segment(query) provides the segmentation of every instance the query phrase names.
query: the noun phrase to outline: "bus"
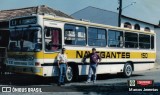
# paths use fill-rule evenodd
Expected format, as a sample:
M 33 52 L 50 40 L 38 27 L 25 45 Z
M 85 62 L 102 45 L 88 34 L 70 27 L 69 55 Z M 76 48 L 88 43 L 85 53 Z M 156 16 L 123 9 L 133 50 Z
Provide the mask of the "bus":
M 66 48 L 66 52 L 68 59 L 68 66 L 66 74 L 66 80 L 70 82 L 82 75 L 87 75 L 89 68 L 89 59 L 86 60 L 86 62 L 82 62 L 85 55 L 91 53 L 91 48 L 96 48 L 98 54 L 101 56 L 102 60 L 98 66 L 97 74 L 112 74 L 119 73 L 126 77 L 130 77 L 133 71 L 138 71 L 150 69 L 154 67 L 156 56 L 156 44 L 155 39 L 156 35 L 154 32 L 150 32 L 117 27 L 84 21 L 66 18 L 43 14 L 45 15 L 34 15 L 21 17 L 17 17 L 10 20 L 9 24 L 10 34 L 10 39 L 8 47 L 7 70 L 11 72 L 17 73 L 28 74 L 45 77 L 53 77 L 58 76 L 59 70 L 57 66 L 57 62 L 56 58 L 58 54 L 62 48 Z

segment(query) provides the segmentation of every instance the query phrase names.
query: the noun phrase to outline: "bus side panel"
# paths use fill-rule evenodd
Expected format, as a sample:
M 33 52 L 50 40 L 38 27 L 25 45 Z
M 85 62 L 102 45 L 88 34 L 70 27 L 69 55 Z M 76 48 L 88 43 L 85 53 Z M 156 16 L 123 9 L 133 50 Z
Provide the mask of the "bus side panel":
M 122 72 L 123 70 L 124 64 L 103 64 L 105 65 L 101 64 L 99 66 L 98 64 L 97 70 L 97 74 L 102 74 L 109 73 L 113 73 Z M 79 75 L 87 75 L 89 71 L 89 65 L 81 65 L 77 66 L 79 67 Z
M 54 76 L 58 76 L 59 72 L 59 70 L 57 66 L 43 66 L 43 74 L 44 78 L 46 75 L 47 77 Z
M 141 63 L 137 64 L 134 64 L 134 71 L 140 71 L 147 70 L 155 67 L 153 66 L 156 64 L 152 63 Z
M 42 64 L 43 70 L 43 76 L 58 76 L 59 68 L 58 70 L 56 59 L 55 59 L 57 55 L 57 53 L 49 53 L 51 54 L 44 53 L 44 60 L 43 58 L 44 64 Z

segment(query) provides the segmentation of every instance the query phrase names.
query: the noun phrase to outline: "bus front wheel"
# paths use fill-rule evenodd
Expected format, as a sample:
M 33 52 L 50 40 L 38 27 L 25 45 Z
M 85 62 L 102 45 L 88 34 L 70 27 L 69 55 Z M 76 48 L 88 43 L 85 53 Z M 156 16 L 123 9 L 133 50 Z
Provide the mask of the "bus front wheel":
M 124 66 L 123 73 L 124 77 L 128 77 L 127 78 L 131 76 L 133 71 L 132 67 L 130 63 L 126 63 Z
M 70 66 L 67 67 L 66 76 L 66 80 L 67 82 L 71 82 L 73 79 L 73 68 Z
M 78 79 L 78 66 L 74 65 L 70 65 L 67 67 L 66 76 L 66 82 L 77 81 Z

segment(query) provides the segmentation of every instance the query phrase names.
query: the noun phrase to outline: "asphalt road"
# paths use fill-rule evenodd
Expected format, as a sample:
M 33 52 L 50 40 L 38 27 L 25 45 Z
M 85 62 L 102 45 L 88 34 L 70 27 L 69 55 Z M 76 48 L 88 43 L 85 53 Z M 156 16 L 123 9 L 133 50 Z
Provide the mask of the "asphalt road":
M 56 79 L 51 78 L 45 79 L 37 77 L 33 80 L 33 76 L 17 75 L 13 74 L 11 75 L 1 76 L 0 79 L 0 86 L 7 86 L 30 87 L 41 87 L 45 89 L 49 88 L 49 91 L 52 91 L 53 88 L 53 92 L 34 93 L 11 93 L 14 95 L 32 95 L 30 94 L 38 95 L 42 95 L 46 94 L 51 95 L 69 95 L 73 94 L 80 95 L 84 94 L 85 95 L 126 95 L 160 95 L 160 91 L 158 92 L 130 92 L 128 91 L 127 80 L 133 79 L 146 80 L 146 79 L 150 80 L 154 80 L 155 87 L 156 86 L 160 86 L 160 68 L 155 68 L 150 70 L 138 72 L 134 72 L 132 76 L 129 78 L 124 78 L 119 75 L 114 74 L 110 75 L 109 74 L 105 75 L 98 75 L 97 81 L 96 84 L 91 83 L 87 84 L 85 83 L 86 79 L 86 76 L 82 76 L 77 82 L 68 83 L 67 82 L 65 86 L 58 87 L 56 83 L 57 83 Z M 0 94 L 7 95 L 12 94 L 10 93 L 2 93 Z

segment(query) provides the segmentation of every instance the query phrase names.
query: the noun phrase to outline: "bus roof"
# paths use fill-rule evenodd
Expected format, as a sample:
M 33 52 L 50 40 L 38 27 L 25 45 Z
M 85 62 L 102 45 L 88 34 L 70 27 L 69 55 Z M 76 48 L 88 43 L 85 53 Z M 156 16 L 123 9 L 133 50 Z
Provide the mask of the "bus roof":
M 89 22 L 79 20 L 66 18 L 59 17 L 53 16 L 48 16 L 44 15 L 43 17 L 44 19 L 53 20 L 65 22 L 77 24 L 84 25 L 93 26 L 101 28 L 113 29 L 122 31 L 133 32 L 139 32 L 145 34 L 155 34 L 155 32 L 148 32 L 140 30 L 133 30 L 128 28 L 124 28 L 113 26 L 101 24 Z
M 122 31 L 132 32 L 136 32 L 146 34 L 152 34 L 153 35 L 157 33 L 153 32 L 149 32 L 141 30 L 135 30 L 127 28 L 124 28 L 113 26 L 101 24 L 90 22 L 84 21 L 73 19 L 61 17 L 50 15 L 39 15 L 44 17 L 43 18 L 43 19 L 52 20 L 64 22 L 74 24 L 83 25 L 81 26 L 85 25 L 93 27 L 101 28 L 110 29 Z M 24 16 L 22 17 L 26 17 L 28 16 Z M 21 17 L 16 17 L 19 18 Z

